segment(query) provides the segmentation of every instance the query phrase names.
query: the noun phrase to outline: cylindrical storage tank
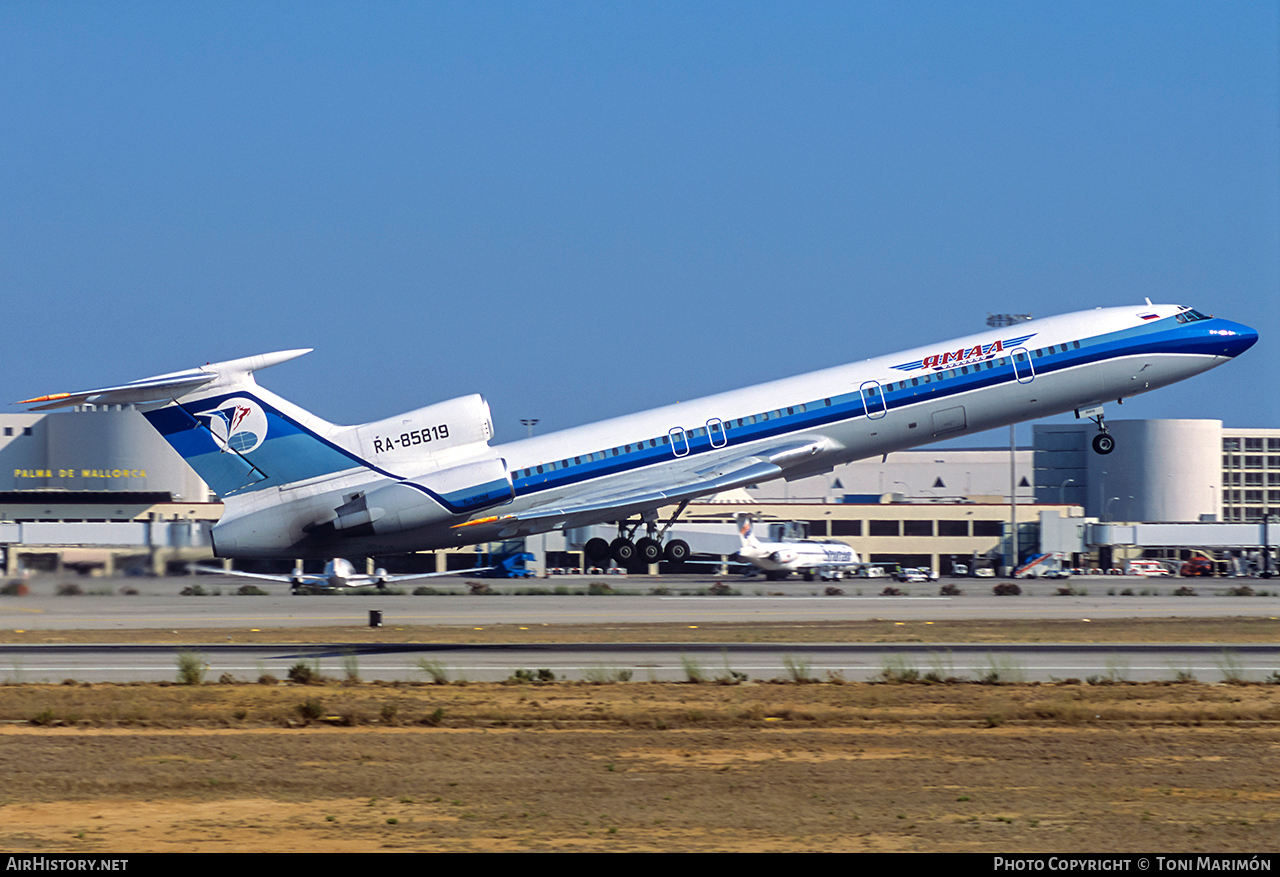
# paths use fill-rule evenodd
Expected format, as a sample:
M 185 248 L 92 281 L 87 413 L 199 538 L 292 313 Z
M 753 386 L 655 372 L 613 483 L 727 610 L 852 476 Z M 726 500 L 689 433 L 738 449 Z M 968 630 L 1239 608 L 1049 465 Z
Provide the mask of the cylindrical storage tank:
M 1088 451 L 1089 492 L 1087 514 L 1109 521 L 1155 522 L 1198 521 L 1202 515 L 1220 515 L 1221 489 L 1222 422 L 1217 420 L 1134 420 L 1106 422 L 1116 442 L 1115 451 L 1107 456 Z
M 204 501 L 208 492 L 192 469 L 135 409 L 104 409 L 50 414 L 45 418 L 46 460 L 52 476 L 48 486 L 71 490 L 147 491 L 166 491 L 189 501 Z

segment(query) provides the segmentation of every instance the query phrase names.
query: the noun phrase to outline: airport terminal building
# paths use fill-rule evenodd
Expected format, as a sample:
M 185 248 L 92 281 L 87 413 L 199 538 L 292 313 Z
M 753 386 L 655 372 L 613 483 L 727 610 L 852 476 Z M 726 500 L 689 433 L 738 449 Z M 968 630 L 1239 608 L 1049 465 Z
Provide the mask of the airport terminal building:
M 177 500 L 208 502 L 210 491 L 183 459 L 165 442 L 135 409 L 120 406 L 104 407 L 84 406 L 79 410 L 46 414 L 34 413 L 0 415 L 0 492 L 56 491 L 66 493 L 92 493 L 109 492 L 164 493 Z
M 1280 513 L 1280 430 L 1228 428 L 1216 420 L 1138 420 L 1107 422 L 1117 443 L 1115 452 L 1103 457 L 1088 450 L 1094 427 L 1088 424 L 1035 425 L 1034 474 L 1037 501 L 1061 497 L 1084 507 L 1086 514 L 1107 521 L 1181 522 L 1194 521 L 1255 522 Z
M 1108 456 L 1095 454 L 1089 445 L 1097 430 L 1091 423 L 1039 424 L 1033 426 L 1033 446 L 1014 451 L 1014 489 L 1018 503 L 1081 506 L 1085 515 L 1107 521 L 1188 522 L 1206 521 L 1249 522 L 1280 514 L 1280 429 L 1227 428 L 1220 420 L 1180 420 L 1110 420 L 1106 422 L 1117 446 Z M 829 474 L 790 482 L 770 482 L 748 490 L 753 498 L 763 502 L 857 502 L 868 496 L 894 494 L 912 502 L 980 501 L 1008 503 L 1010 491 L 1010 449 L 1006 448 L 920 449 L 890 454 L 887 460 L 869 459 L 838 467 Z
M 68 567 L 83 572 L 163 572 L 212 555 L 207 531 L 221 514 L 221 506 L 187 463 L 132 408 L 85 406 L 78 411 L 47 413 L 0 414 L 0 546 L 5 574 L 13 575 L 23 570 L 59 570 Z

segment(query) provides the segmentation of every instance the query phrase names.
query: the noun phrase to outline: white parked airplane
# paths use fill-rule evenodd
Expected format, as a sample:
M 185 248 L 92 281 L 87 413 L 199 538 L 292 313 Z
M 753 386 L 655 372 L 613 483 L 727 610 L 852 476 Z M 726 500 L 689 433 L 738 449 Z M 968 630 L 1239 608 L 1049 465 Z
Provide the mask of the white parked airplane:
M 838 578 L 846 574 L 853 574 L 862 564 L 858 554 L 847 544 L 834 540 L 806 540 L 787 542 L 762 542 L 755 536 L 753 521 L 751 515 L 740 515 L 737 520 L 741 542 L 737 555 L 765 572 L 769 580 L 783 579 L 794 572 L 803 574 L 807 582 L 816 575 L 825 580 Z
M 223 500 L 225 512 L 212 531 L 216 556 L 293 558 L 379 555 L 523 537 L 535 533 L 616 521 L 619 534 L 610 547 L 615 559 L 655 561 L 664 554 L 661 540 L 691 499 L 772 479 L 805 477 L 847 462 L 1074 409 L 1098 425 L 1094 449 L 1107 454 L 1114 444 L 1104 425 L 1102 405 L 1183 380 L 1226 362 L 1257 342 L 1254 329 L 1175 305 L 1152 305 L 1090 310 L 1031 322 L 493 447 L 489 406 L 480 395 L 461 397 L 360 426 L 335 426 L 258 386 L 253 373 L 308 352 L 293 350 L 248 357 L 99 389 L 26 400 L 40 410 L 79 404 L 134 404 Z M 689 547 L 678 539 L 666 546 L 667 559 L 682 560 Z M 659 509 L 678 503 L 678 511 L 659 530 Z
M 299 566 L 289 575 L 277 575 L 225 569 L 194 564 L 189 566 L 190 571 L 210 574 L 227 575 L 290 584 L 292 593 L 296 593 L 303 589 L 322 590 L 371 587 L 383 588 L 392 583 L 450 575 L 462 575 L 488 570 L 494 567 L 477 567 L 472 569 L 416 574 L 389 575 L 385 569 L 378 568 L 372 575 L 357 573 L 353 564 L 345 558 L 335 558 L 326 564 L 322 574 L 305 574 Z

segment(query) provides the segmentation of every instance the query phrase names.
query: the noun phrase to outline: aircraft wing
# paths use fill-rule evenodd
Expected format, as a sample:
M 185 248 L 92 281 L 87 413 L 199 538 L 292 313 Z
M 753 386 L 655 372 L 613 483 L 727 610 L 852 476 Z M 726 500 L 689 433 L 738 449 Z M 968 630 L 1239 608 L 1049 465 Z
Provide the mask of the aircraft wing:
M 547 518 L 574 518 L 584 516 L 598 517 L 603 512 L 615 513 L 621 517 L 699 496 L 749 484 L 775 477 L 783 471 L 778 465 L 765 461 L 754 461 L 720 472 L 694 473 L 692 478 L 678 479 L 661 486 L 649 484 L 631 489 L 589 497 L 579 497 L 576 502 L 561 505 L 535 507 L 512 517 L 520 521 L 535 521 Z
M 391 583 L 451 575 L 466 575 L 496 569 L 494 566 L 483 566 L 437 572 L 409 574 L 388 576 L 381 580 L 385 583 Z M 364 578 L 371 578 L 370 584 L 377 584 L 377 578 L 365 576 Z
M 198 564 L 188 564 L 187 569 L 192 572 L 232 576 L 287 583 L 293 583 L 294 577 L 290 575 L 279 575 L 255 573 L 205 566 Z M 302 577 L 306 579 L 320 579 L 320 576 L 311 575 Z
M 535 506 L 523 512 L 496 518 L 498 522 L 508 526 L 500 533 L 505 537 L 525 530 L 530 523 L 538 530 L 549 524 L 552 529 L 581 526 L 606 520 L 621 519 L 637 513 L 778 477 L 790 466 L 826 449 L 827 439 L 795 441 L 701 469 L 671 473 L 666 482 L 645 481 L 626 488 L 573 497 L 571 502 Z M 495 518 L 483 518 L 459 526 L 492 522 Z
M 380 581 L 378 577 L 362 574 L 350 577 L 347 587 L 364 587 L 449 575 L 463 575 L 495 569 L 491 566 L 439 572 L 422 573 L 387 576 Z M 188 569 L 194 572 L 233 576 L 293 584 L 296 578 L 291 575 L 262 574 L 205 566 L 197 564 L 189 564 Z M 304 582 L 316 586 L 328 586 L 324 575 L 309 574 L 300 577 Z

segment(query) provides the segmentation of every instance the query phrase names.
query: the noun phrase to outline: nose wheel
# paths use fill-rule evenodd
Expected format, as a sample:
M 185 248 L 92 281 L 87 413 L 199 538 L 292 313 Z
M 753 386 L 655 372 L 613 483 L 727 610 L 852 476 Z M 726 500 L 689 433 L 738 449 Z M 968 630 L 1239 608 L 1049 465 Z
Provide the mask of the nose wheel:
M 1099 433 L 1092 439 L 1092 448 L 1096 454 L 1105 455 L 1111 454 L 1115 447 L 1115 440 L 1109 433 L 1105 424 L 1102 405 L 1086 409 L 1076 409 L 1076 418 L 1087 418 L 1097 426 Z

